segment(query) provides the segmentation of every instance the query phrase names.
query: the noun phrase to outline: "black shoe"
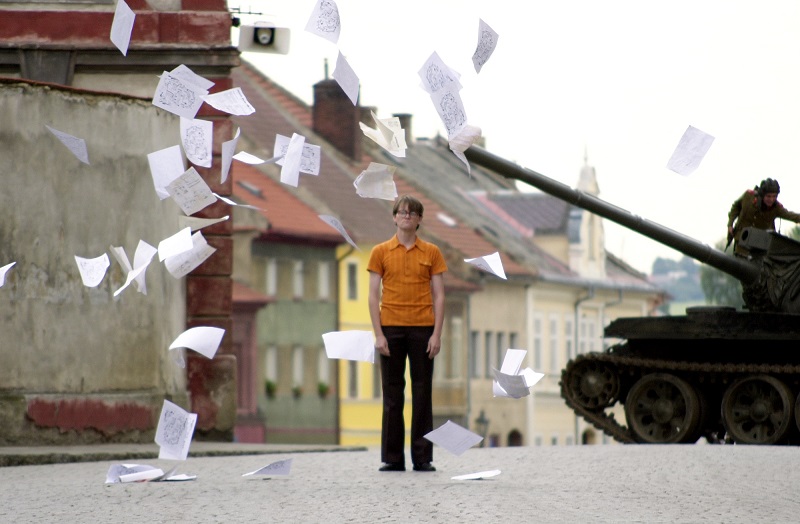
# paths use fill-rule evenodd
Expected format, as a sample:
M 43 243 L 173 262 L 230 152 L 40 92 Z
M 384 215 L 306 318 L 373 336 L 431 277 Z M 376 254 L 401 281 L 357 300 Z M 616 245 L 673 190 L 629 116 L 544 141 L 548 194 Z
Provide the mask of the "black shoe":
M 404 463 L 386 463 L 378 469 L 380 472 L 397 471 L 405 471 L 406 469 Z
M 436 471 L 436 468 L 429 462 L 425 462 L 427 463 L 414 464 L 413 469 L 414 471 L 423 472 L 432 472 Z

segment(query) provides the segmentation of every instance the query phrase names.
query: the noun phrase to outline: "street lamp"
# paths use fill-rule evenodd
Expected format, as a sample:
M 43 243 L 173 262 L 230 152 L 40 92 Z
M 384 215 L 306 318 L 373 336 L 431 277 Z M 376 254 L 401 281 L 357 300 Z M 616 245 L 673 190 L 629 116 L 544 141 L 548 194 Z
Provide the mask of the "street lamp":
M 486 418 L 485 413 L 482 408 L 479 415 L 475 420 L 476 428 L 478 432 L 483 438 L 481 442 L 479 447 L 485 447 L 489 423 L 490 422 L 488 418 Z

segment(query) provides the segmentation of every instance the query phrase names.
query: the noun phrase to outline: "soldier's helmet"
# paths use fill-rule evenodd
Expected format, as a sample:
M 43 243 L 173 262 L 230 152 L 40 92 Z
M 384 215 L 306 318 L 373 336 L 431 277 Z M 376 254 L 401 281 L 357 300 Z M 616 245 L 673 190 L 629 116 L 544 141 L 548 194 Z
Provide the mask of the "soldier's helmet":
M 780 188 L 779 184 L 777 180 L 770 178 L 768 178 L 761 181 L 759 188 L 760 196 L 768 193 L 780 193 Z

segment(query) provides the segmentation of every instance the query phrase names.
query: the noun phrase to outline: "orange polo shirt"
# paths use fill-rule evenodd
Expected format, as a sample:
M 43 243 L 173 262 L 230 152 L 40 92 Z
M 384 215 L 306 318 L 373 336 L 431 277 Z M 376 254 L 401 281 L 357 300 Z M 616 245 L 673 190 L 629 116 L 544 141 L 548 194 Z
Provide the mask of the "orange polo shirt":
M 438 247 L 417 237 L 414 245 L 408 250 L 401 244 L 396 235 L 389 240 L 375 246 L 372 250 L 367 269 L 381 276 L 382 280 L 381 313 L 381 324 L 387 326 L 431 326 L 435 323 L 431 285 L 432 276 L 447 271 L 447 266 Z

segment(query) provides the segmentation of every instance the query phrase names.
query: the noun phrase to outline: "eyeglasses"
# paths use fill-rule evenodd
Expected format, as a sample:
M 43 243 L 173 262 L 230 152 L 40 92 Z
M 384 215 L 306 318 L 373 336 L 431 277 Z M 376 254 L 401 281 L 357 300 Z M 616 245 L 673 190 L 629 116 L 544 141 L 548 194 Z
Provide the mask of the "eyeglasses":
M 401 210 L 396 212 L 396 214 L 401 217 L 405 218 L 406 217 L 416 218 L 420 216 L 417 212 L 413 211 Z

